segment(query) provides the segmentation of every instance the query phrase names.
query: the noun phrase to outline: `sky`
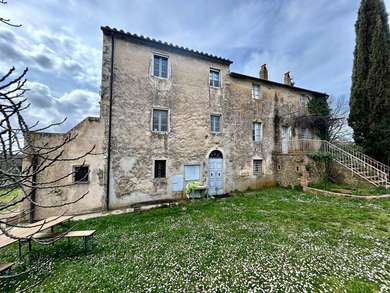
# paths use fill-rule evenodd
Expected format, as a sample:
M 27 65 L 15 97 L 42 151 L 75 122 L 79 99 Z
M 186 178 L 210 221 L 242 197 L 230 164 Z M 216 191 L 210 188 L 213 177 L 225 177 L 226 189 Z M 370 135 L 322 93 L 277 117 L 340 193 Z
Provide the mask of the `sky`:
M 18 73 L 28 66 L 28 97 L 31 104 L 27 114 L 29 121 L 46 125 L 67 118 L 66 123 L 51 130 L 56 131 L 67 131 L 87 116 L 99 116 L 102 47 L 102 34 L 100 27 L 106 25 L 228 58 L 234 61 L 230 71 L 257 76 L 261 64 L 267 63 L 270 79 L 281 83 L 284 72 L 290 71 L 297 86 L 327 93 L 336 98 L 349 99 L 355 35 L 354 28 L 360 0 L 239 0 L 195 0 L 191 1 L 125 0 L 38 0 L 8 0 L 8 5 L 0 5 L 0 15 L 4 18 L 9 18 L 16 24 L 23 24 L 19 29 L 0 24 L 0 75 L 14 65 Z M 390 8 L 390 0 L 384 0 L 388 13 Z

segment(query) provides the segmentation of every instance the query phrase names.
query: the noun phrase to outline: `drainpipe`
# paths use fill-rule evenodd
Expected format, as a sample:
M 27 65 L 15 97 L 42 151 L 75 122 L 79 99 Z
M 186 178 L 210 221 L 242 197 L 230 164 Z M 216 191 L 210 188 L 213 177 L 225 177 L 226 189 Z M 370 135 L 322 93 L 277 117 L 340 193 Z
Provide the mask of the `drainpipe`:
M 111 55 L 110 76 L 110 82 L 109 101 L 109 105 L 108 136 L 107 157 L 107 174 L 106 195 L 106 209 L 109 210 L 109 204 L 110 186 L 111 154 L 111 147 L 112 125 L 112 111 L 113 89 L 113 85 L 114 57 L 114 34 L 115 33 L 111 32 Z
M 37 176 L 36 174 L 38 162 L 38 156 L 35 154 L 33 154 L 31 163 L 32 165 L 32 173 L 33 171 L 32 178 L 32 183 L 30 207 L 30 215 L 29 219 L 30 223 L 33 223 L 35 219 L 35 210 L 36 194 Z

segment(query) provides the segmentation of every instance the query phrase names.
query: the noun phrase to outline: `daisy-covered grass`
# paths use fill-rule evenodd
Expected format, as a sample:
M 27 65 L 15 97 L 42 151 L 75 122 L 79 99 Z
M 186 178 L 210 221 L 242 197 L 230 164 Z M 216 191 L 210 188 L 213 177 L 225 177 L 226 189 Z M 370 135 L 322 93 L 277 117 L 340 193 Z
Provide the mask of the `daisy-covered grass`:
M 24 262 L 32 270 L 13 281 L 2 282 L 0 292 L 22 290 L 36 284 L 33 291 L 40 292 L 390 292 L 390 201 L 371 202 L 311 196 L 298 191 L 279 188 L 273 188 L 246 193 L 238 193 L 229 198 L 217 200 L 201 200 L 186 203 L 174 208 L 157 209 L 144 212 L 110 216 L 77 222 L 77 229 L 97 229 L 92 249 L 85 255 L 82 241 L 72 240 L 70 246 L 64 240 L 48 246 L 34 245 L 31 259 Z M 2 261 L 15 259 L 17 251 L 15 246 L 0 252 Z

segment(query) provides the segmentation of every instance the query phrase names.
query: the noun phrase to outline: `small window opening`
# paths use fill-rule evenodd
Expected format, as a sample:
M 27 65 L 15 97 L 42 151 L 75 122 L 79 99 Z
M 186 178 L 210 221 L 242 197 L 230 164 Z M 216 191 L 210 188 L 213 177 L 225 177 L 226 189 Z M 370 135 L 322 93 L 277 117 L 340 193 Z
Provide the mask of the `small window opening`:
M 166 178 L 166 160 L 155 160 L 154 167 L 154 178 Z
M 89 181 L 89 167 L 87 166 L 75 166 L 74 169 L 74 182 L 77 183 L 88 183 Z
M 257 176 L 262 175 L 262 160 L 253 160 L 253 175 Z

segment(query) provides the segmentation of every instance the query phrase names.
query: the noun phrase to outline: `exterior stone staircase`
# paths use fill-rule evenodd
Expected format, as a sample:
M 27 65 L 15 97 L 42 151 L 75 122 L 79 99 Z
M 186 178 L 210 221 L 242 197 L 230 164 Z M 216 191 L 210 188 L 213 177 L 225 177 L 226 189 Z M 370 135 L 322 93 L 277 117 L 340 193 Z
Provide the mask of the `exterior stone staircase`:
M 382 186 L 386 188 L 390 188 L 390 167 L 358 151 L 349 145 L 347 144 L 334 144 L 324 140 L 304 139 L 300 139 L 296 140 L 292 140 L 288 142 L 288 150 L 286 153 L 286 147 L 281 147 L 281 145 L 276 145 L 276 153 L 287 155 L 302 153 L 322 152 L 331 155 L 332 159 L 339 164 L 348 169 L 354 174 L 365 180 L 375 186 Z
M 386 188 L 390 188 L 390 167 L 358 151 L 353 148 L 347 144 L 333 144 L 327 141 L 322 141 L 320 151 L 326 152 L 332 155 L 333 160 L 350 170 L 355 174 L 375 186 L 383 186 Z

